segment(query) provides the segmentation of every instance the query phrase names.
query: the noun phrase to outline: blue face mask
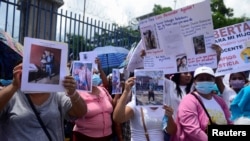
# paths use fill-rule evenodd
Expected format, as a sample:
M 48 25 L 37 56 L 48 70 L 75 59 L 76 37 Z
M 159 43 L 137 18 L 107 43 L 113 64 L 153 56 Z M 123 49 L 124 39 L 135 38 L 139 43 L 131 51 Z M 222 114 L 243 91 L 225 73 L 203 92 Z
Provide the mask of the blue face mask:
M 213 82 L 205 81 L 203 82 L 196 82 L 196 83 L 195 87 L 198 92 L 202 94 L 210 94 L 214 89 L 214 87 L 215 83 Z
M 92 79 L 92 86 L 99 86 L 102 82 L 102 80 L 98 74 L 93 74 Z

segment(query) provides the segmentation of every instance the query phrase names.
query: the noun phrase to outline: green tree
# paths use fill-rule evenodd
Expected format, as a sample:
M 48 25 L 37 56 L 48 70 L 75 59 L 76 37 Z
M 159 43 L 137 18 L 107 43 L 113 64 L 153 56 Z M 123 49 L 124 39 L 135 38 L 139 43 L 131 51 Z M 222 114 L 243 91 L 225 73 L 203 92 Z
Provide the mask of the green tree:
M 172 11 L 172 8 L 170 7 L 163 7 L 160 5 L 154 4 L 153 12 L 155 16 L 156 15 L 157 15 L 171 11 Z
M 233 9 L 231 8 L 227 8 L 225 5 L 223 0 L 212 0 L 211 3 L 211 7 L 213 23 L 215 29 L 220 28 L 226 26 L 227 26 L 238 23 L 243 22 L 248 19 L 248 20 L 250 19 L 243 16 L 241 17 L 232 17 L 234 16 Z
M 79 35 L 67 34 L 68 44 L 69 50 L 69 54 L 73 53 L 73 58 L 71 59 L 79 59 L 78 57 L 79 52 L 87 51 L 92 50 L 92 47 L 91 46 L 87 46 L 87 42 L 90 42 L 86 40 L 85 37 Z

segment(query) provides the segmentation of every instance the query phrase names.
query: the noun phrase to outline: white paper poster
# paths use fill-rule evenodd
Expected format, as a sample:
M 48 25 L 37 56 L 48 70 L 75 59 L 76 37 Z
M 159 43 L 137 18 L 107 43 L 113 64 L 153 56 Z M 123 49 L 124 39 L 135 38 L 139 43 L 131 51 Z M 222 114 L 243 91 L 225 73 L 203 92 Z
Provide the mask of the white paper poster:
M 119 69 L 112 69 L 112 94 L 121 94 L 122 92 L 122 87 L 121 82 Z
M 83 91 L 92 92 L 92 76 L 93 64 L 92 62 L 80 61 L 73 61 L 72 64 L 72 76 L 73 76 L 75 80 L 77 85 L 76 88 L 78 90 Z
M 51 41 L 45 40 L 26 37 L 25 36 L 24 43 L 23 68 L 22 75 L 22 80 L 21 90 L 27 92 L 64 92 L 65 90 L 62 84 L 62 82 L 67 74 L 67 57 L 65 57 L 68 53 L 68 45 L 65 43 Z
M 163 94 L 164 90 L 165 92 L 164 83 L 164 72 L 163 70 L 153 69 L 155 70 L 143 69 L 137 69 L 133 72 L 135 72 L 136 81 L 135 85 L 136 103 L 137 106 L 161 106 L 164 104 L 164 100 L 165 98 Z
M 250 21 L 240 23 L 225 27 L 217 29 L 214 32 L 215 40 L 216 44 L 220 45 L 223 49 L 216 73 L 217 76 L 225 75 L 225 74 L 237 72 L 242 71 L 250 70 Z
M 216 53 L 211 47 L 212 43 L 214 43 L 214 39 L 212 18 L 211 14 L 210 1 L 206 1 L 185 7 L 165 13 L 140 21 L 140 27 L 142 42 L 145 47 L 147 56 L 144 63 L 144 69 L 151 69 L 156 68 L 165 69 L 165 73 L 172 73 L 181 72 L 194 71 L 197 67 L 206 65 L 213 68 L 217 68 L 217 62 Z

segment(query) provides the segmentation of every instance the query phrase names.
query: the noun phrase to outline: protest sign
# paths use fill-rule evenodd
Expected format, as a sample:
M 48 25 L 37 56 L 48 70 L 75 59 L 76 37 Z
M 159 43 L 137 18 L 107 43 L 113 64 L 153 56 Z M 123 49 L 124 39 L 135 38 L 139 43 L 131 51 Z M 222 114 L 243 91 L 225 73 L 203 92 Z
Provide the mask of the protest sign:
M 21 90 L 28 93 L 31 92 L 64 92 L 65 90 L 62 84 L 62 82 L 67 74 L 67 59 L 68 49 L 68 44 L 64 43 L 33 38 L 25 37 L 24 42 L 23 62 L 22 81 Z
M 72 64 L 72 76 L 73 76 L 75 80 L 77 85 L 76 88 L 77 90 L 82 91 L 92 92 L 92 78 L 91 80 L 93 73 L 92 75 L 93 66 L 93 62 L 90 62 L 82 60 L 83 61 L 73 61 Z
M 95 64 L 95 60 L 97 57 L 97 53 L 94 51 L 88 51 L 84 52 L 79 52 L 79 55 L 80 61 L 88 62 L 92 62 L 93 64 L 93 69 L 99 70 L 98 69 L 96 62 Z
M 149 107 L 156 106 L 163 106 L 165 97 L 163 93 L 165 91 L 164 80 L 164 72 L 163 70 L 153 69 L 155 70 L 145 69 L 135 69 L 135 75 L 136 81 L 135 86 L 136 104 L 138 106 L 151 106 Z
M 112 69 L 112 94 L 121 94 L 122 93 L 122 89 L 121 82 L 119 69 Z
M 211 14 L 210 1 L 206 1 L 185 7 L 165 13 L 140 21 L 140 28 L 143 46 L 144 46 L 147 54 L 145 58 L 144 69 L 157 68 L 165 69 L 165 73 L 172 73 L 181 72 L 194 71 L 197 67 L 206 65 L 213 68 L 217 68 L 217 62 L 216 53 L 211 47 L 212 43 L 214 43 L 214 39 L 212 18 Z
M 248 22 L 244 22 L 225 27 L 217 29 L 214 32 L 215 40 L 216 44 L 220 45 L 223 49 L 216 73 L 217 76 L 221 76 L 226 74 L 231 73 L 242 71 L 250 70 L 249 65 L 250 67 L 250 21 L 246 21 Z

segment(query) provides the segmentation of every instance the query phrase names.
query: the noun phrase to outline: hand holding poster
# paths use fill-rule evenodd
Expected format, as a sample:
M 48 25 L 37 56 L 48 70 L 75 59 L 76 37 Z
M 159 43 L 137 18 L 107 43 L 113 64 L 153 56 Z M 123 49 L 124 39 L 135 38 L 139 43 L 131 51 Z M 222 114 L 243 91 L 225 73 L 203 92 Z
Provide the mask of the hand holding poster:
M 221 28 L 214 30 L 215 42 L 222 47 L 223 50 L 221 56 L 216 73 L 217 76 L 225 75 L 225 74 L 242 71 L 250 70 L 249 65 L 250 67 L 250 21 L 240 23 L 233 25 Z
M 174 73 L 179 72 L 194 71 L 197 67 L 202 66 L 208 66 L 213 68 L 217 68 L 217 62 L 216 53 L 211 47 L 214 42 L 213 26 L 210 5 L 210 1 L 205 1 L 200 3 L 199 3 L 185 7 L 149 18 L 144 20 L 140 21 L 140 28 L 143 45 L 145 46 L 147 56 L 145 57 L 144 68 L 149 69 L 156 68 L 165 69 L 165 73 Z M 184 60 L 178 65 L 177 63 L 179 59 Z

